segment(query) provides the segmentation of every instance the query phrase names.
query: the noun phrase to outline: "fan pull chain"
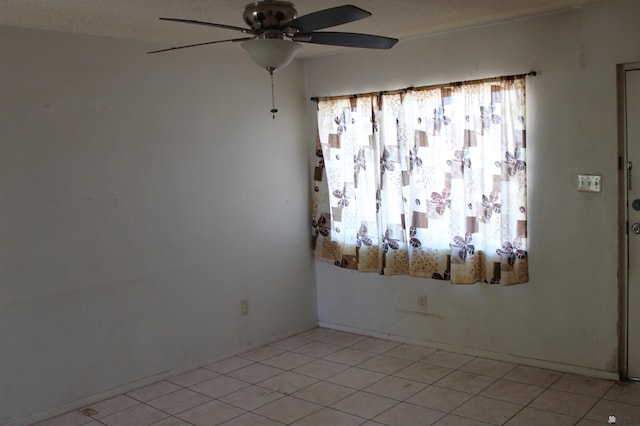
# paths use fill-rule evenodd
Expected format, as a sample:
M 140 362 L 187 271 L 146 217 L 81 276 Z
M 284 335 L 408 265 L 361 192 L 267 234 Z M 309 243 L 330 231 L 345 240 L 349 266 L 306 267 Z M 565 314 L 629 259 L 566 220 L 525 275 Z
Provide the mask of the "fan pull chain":
M 270 68 L 268 70 L 270 74 L 271 82 L 271 86 L 272 104 L 272 108 L 270 112 L 272 113 L 273 119 L 277 118 L 275 114 L 279 111 L 275 107 L 275 100 L 274 83 L 274 79 L 273 74 L 275 70 Z

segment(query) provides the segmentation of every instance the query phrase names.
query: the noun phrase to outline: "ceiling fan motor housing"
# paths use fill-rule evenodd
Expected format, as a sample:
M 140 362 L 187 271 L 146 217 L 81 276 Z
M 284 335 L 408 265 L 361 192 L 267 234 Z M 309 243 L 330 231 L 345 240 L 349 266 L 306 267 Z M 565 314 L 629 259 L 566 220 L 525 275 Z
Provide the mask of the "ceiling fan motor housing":
M 269 0 L 256 2 L 246 5 L 243 16 L 244 22 L 254 30 L 267 30 L 265 37 L 270 39 L 269 30 L 279 30 L 270 37 L 276 38 L 280 38 L 278 35 L 283 25 L 297 17 L 297 12 L 292 3 L 283 1 Z

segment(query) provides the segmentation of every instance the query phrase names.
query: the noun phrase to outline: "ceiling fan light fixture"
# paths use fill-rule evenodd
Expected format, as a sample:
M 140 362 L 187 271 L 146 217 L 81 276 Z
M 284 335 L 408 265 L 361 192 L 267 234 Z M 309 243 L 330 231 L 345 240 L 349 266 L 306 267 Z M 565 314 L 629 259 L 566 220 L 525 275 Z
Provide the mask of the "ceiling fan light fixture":
M 302 47 L 302 44 L 289 40 L 273 38 L 268 38 L 264 39 L 258 38 L 241 42 L 241 46 L 247 51 L 254 63 L 261 67 L 266 69 L 271 72 L 284 67 L 290 63 Z

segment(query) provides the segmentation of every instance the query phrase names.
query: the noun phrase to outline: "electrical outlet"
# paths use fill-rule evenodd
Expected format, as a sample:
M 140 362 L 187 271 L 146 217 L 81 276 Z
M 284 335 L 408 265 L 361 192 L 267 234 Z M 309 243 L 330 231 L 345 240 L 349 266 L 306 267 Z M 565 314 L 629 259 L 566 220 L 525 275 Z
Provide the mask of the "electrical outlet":
M 418 295 L 418 306 L 419 310 L 423 310 L 421 311 L 427 310 L 427 296 L 425 295 Z
M 577 190 L 581 192 L 601 192 L 601 175 L 578 175 L 577 182 Z
M 249 307 L 248 300 L 245 299 L 240 302 L 241 314 L 242 315 L 248 315 L 249 311 Z

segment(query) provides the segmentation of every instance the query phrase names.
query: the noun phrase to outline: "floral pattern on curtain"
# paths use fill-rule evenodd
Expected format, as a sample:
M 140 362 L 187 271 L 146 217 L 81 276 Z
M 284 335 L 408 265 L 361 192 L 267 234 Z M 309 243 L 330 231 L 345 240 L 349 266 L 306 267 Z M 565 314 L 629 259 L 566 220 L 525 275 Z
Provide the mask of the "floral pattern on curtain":
M 526 175 L 525 77 L 512 77 L 370 95 L 318 100 L 318 129 L 312 214 L 312 226 L 315 258 L 346 268 L 389 275 L 399 274 L 451 281 L 457 284 L 487 283 L 507 285 L 528 282 Z

